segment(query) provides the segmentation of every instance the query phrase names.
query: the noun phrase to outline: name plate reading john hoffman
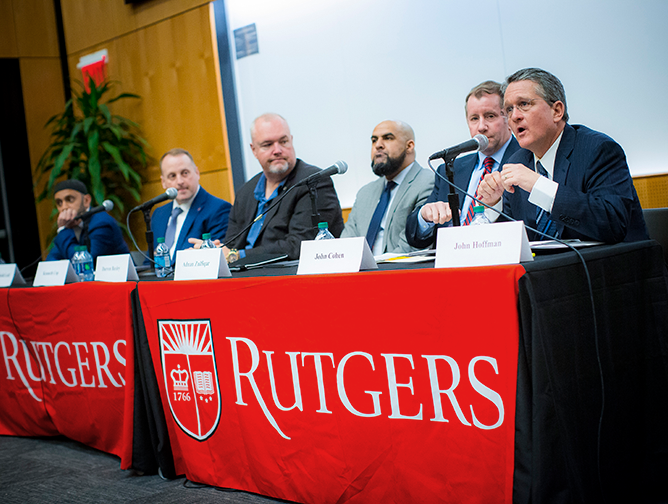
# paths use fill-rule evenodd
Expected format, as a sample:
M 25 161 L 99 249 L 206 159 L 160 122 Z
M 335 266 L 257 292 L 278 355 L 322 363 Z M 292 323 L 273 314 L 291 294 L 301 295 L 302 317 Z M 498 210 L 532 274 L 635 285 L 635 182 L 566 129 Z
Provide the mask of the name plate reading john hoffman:
M 223 277 L 231 277 L 231 273 L 222 252 L 222 248 L 214 248 L 194 250 L 196 249 L 180 250 L 176 252 L 174 280 L 211 280 Z
M 377 265 L 365 238 L 361 237 L 336 239 L 301 241 L 300 257 L 297 274 L 348 273 L 368 269 L 377 269 Z
M 532 261 L 533 257 L 523 222 L 519 221 L 488 224 L 488 225 L 450 227 L 438 228 L 435 268 L 455 267 L 490 266 L 494 265 L 517 264 L 521 261 Z

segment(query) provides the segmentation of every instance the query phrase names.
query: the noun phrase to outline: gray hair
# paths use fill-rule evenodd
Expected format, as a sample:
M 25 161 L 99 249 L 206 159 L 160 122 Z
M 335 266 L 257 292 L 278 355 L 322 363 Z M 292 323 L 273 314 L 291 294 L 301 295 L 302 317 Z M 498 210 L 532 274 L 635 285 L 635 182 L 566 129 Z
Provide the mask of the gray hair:
M 289 126 L 286 119 L 280 115 L 276 113 L 264 113 L 253 120 L 250 130 L 251 136 L 251 141 L 254 142 L 256 128 L 256 123 L 260 121 L 267 122 L 278 119 L 282 121 L 286 125 L 289 131 Z
M 564 113 L 563 117 L 564 121 L 568 122 L 569 118 L 564 88 L 562 84 L 558 78 L 552 74 L 544 70 L 537 68 L 526 68 L 518 71 L 507 77 L 502 90 L 504 94 L 509 84 L 515 82 L 528 80 L 533 82 L 537 85 L 536 88 L 537 93 L 551 106 L 558 101 L 562 102 L 564 106 Z

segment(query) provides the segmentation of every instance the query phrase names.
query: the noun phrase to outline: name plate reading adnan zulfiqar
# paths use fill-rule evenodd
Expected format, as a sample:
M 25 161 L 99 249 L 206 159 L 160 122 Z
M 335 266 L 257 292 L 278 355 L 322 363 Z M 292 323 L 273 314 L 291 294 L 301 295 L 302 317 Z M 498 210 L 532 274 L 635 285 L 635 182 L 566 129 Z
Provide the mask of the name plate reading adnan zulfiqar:
M 78 278 L 69 260 L 65 259 L 64 260 L 54 261 L 41 261 L 38 265 L 37 271 L 33 282 L 33 286 L 50 286 L 63 285 L 67 283 L 73 283 L 78 281 Z
M 365 238 L 360 237 L 336 239 L 301 241 L 300 257 L 297 274 L 349 273 L 367 269 L 377 269 L 376 262 Z
M 215 248 L 194 250 L 196 249 L 180 250 L 176 252 L 175 269 L 174 280 L 211 280 L 224 277 L 231 277 L 231 273 L 222 252 L 222 248 Z
M 446 227 L 438 229 L 435 268 L 455 267 L 490 266 L 494 265 L 517 264 L 521 261 L 532 261 L 533 258 L 523 222 L 507 222 L 473 226 Z
M 117 254 L 119 255 L 98 256 L 95 271 L 95 280 L 100 281 L 113 282 L 138 281 L 138 276 L 130 254 Z

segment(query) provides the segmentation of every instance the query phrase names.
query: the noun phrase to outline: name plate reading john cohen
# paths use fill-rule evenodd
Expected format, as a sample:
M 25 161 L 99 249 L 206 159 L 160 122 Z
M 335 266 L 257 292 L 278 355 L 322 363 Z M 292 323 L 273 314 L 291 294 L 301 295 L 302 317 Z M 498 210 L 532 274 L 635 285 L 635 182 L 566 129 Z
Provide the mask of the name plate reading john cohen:
M 454 267 L 466 267 L 517 264 L 521 261 L 532 261 L 533 258 L 523 221 L 471 226 L 447 227 L 438 229 L 435 268 Z
M 376 262 L 365 238 L 360 237 L 335 239 L 302 241 L 297 274 L 348 273 L 368 269 L 377 269 Z

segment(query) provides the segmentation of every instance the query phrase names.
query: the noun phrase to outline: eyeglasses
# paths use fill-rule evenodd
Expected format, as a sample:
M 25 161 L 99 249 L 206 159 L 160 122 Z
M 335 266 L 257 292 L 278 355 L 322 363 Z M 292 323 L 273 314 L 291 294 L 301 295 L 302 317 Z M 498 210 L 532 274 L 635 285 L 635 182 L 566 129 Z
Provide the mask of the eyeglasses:
M 527 112 L 534 104 L 539 98 L 528 100 L 521 100 L 516 106 L 510 105 L 504 109 L 508 117 L 512 117 L 511 116 L 515 108 L 522 112 Z

